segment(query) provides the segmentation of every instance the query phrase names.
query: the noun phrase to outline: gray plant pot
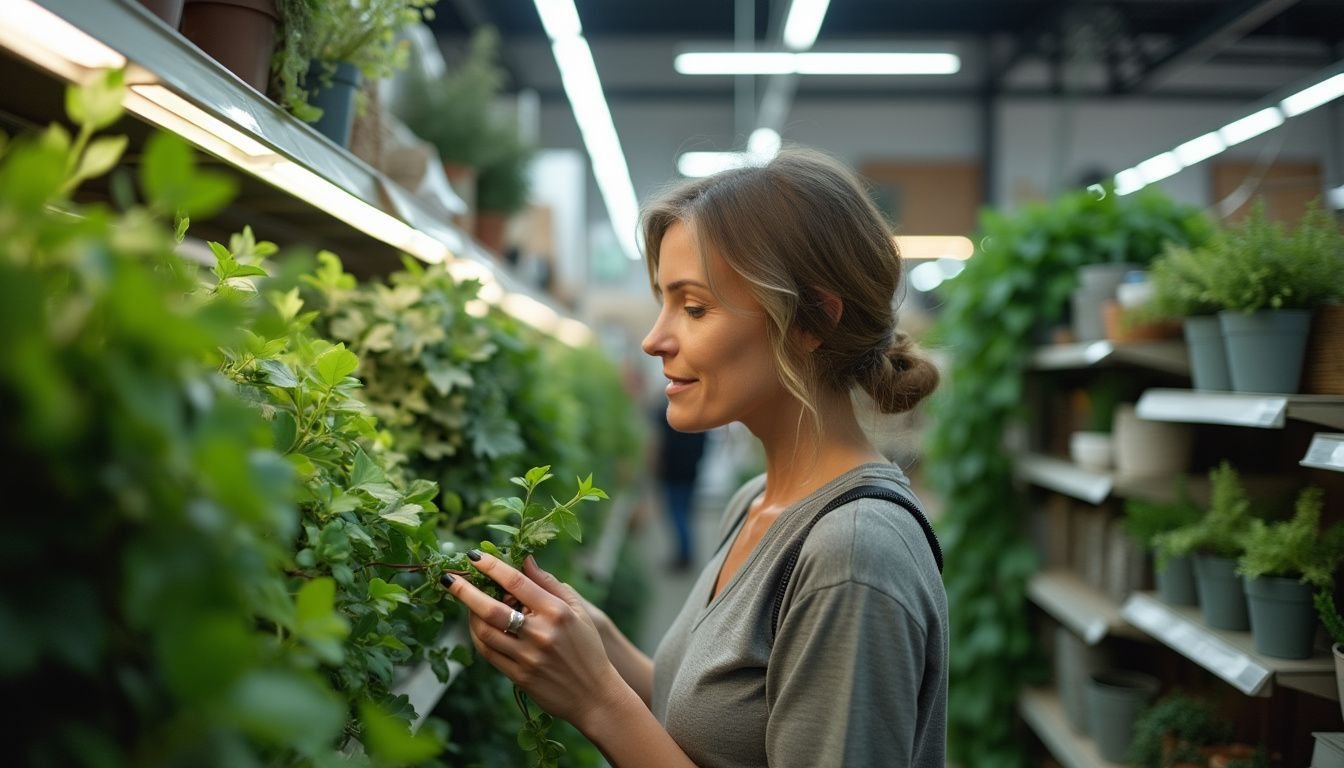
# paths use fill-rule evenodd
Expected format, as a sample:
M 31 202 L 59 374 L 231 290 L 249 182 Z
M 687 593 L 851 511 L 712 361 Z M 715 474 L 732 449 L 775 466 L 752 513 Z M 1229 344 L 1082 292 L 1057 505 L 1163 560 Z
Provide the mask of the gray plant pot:
M 1250 628 L 1246 596 L 1242 578 L 1235 573 L 1235 559 L 1197 554 L 1194 561 L 1198 598 L 1205 624 L 1212 628 L 1233 631 L 1246 631 Z
M 1231 381 L 1221 323 L 1216 315 L 1185 317 L 1183 323 L 1184 333 L 1191 370 L 1192 385 L 1194 389 L 1206 391 L 1227 391 L 1231 389 Z
M 339 146 L 344 148 L 348 146 L 356 111 L 356 97 L 362 82 L 362 74 L 356 66 L 348 62 L 338 62 L 328 84 L 324 82 L 325 68 L 321 63 L 315 61 L 310 67 L 306 81 L 310 86 L 310 103 L 322 110 L 322 116 L 312 125 L 316 130 Z
M 1106 302 L 1116 299 L 1116 290 L 1127 272 L 1142 269 L 1141 265 L 1130 263 L 1107 263 L 1086 265 L 1079 268 L 1079 284 L 1072 296 L 1072 330 L 1076 341 L 1097 341 L 1105 338 L 1104 310 Z
M 1160 598 L 1169 605 L 1188 606 L 1198 606 L 1198 593 L 1196 588 L 1193 561 L 1189 554 L 1167 558 L 1165 569 L 1154 566 L 1155 581 Z
M 1238 392 L 1296 394 L 1299 390 L 1306 346 L 1310 328 L 1311 314 L 1309 310 L 1274 310 L 1251 313 L 1228 311 L 1219 312 L 1219 318 L 1225 339 L 1232 389 Z
M 1107 670 L 1091 675 L 1086 690 L 1086 703 L 1089 733 L 1102 757 L 1109 762 L 1128 763 L 1134 723 L 1139 713 L 1160 690 L 1158 678 L 1143 673 L 1115 670 Z
M 1091 675 L 1110 667 L 1110 653 L 1102 646 L 1089 645 L 1070 630 L 1058 625 L 1055 632 L 1055 648 L 1054 661 L 1056 684 L 1062 707 L 1070 725 L 1078 734 L 1085 735 L 1089 732 L 1086 712 L 1085 689 Z
M 1252 634 L 1256 651 L 1267 656 L 1289 659 L 1305 659 L 1312 655 L 1316 621 L 1316 613 L 1313 603 L 1313 587 L 1293 578 L 1267 576 L 1244 579 Z

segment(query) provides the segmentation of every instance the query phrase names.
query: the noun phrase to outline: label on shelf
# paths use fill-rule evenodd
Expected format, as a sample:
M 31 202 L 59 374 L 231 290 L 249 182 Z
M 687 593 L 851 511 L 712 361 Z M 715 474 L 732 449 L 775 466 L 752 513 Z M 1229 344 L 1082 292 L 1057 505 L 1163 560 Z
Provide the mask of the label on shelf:
M 1337 471 L 1344 471 L 1344 434 L 1338 433 L 1317 433 L 1313 438 L 1305 456 L 1300 463 L 1304 466 Z

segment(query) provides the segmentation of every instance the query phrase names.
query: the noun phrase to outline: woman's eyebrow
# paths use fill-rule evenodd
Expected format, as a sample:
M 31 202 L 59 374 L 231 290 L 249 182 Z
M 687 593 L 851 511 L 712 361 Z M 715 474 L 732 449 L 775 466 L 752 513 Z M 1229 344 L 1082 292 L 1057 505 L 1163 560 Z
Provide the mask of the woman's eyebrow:
M 688 286 L 693 286 L 708 289 L 707 285 L 697 280 L 687 278 L 673 281 L 664 288 L 664 292 L 672 292 Z

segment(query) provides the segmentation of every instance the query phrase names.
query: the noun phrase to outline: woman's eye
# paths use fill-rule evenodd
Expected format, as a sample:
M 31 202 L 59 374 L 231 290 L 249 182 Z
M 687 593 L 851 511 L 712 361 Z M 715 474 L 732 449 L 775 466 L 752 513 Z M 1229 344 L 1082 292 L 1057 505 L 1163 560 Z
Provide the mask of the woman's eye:
M 692 318 L 699 318 L 703 316 L 705 312 L 705 308 L 700 306 L 695 306 L 689 305 L 684 307 L 685 312 Z

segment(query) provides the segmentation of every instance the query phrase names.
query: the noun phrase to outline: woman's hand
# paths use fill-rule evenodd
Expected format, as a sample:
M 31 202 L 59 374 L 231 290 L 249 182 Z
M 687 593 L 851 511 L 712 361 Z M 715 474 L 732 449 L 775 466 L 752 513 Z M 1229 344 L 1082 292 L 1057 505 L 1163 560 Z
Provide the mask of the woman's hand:
M 604 650 L 603 640 L 581 595 L 538 567 L 530 556 L 521 572 L 489 554 L 473 550 L 469 555 L 477 567 L 516 600 L 525 619 L 515 635 L 506 632 L 515 609 L 486 595 L 464 578 L 453 579 L 446 587 L 470 611 L 469 628 L 475 647 L 483 657 L 512 680 L 546 711 L 580 726 L 595 711 L 612 702 L 623 700 L 626 686 Z

